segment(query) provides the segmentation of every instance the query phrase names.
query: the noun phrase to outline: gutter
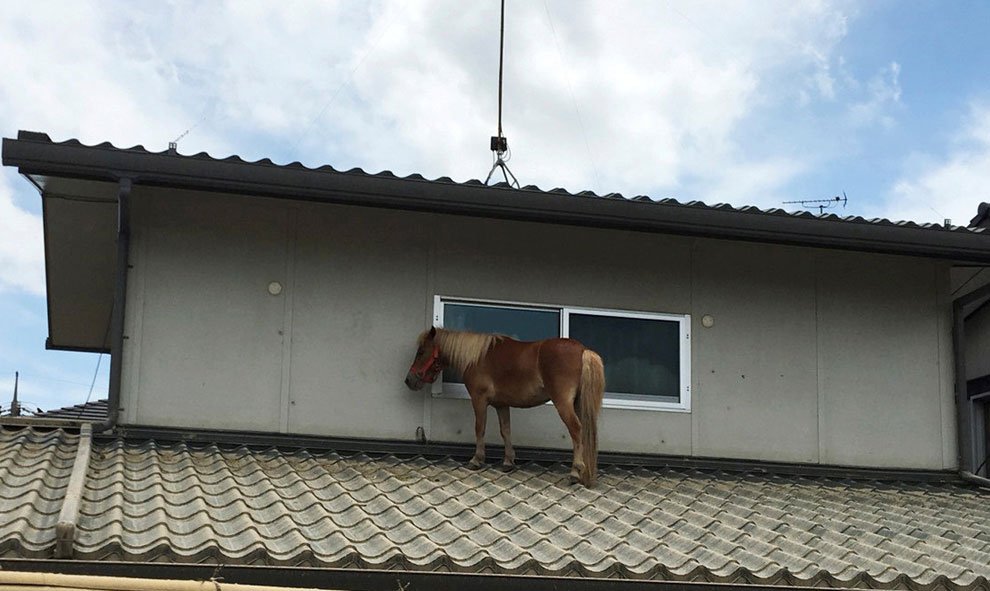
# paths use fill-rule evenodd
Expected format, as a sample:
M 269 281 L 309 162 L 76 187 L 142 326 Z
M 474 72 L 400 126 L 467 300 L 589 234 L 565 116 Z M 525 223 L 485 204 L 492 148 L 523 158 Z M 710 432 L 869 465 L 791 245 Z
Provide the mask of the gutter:
M 969 398 L 967 386 L 966 373 L 965 307 L 977 301 L 990 297 L 990 282 L 958 298 L 953 301 L 953 341 L 955 368 L 955 394 L 957 426 L 959 477 L 968 482 L 990 488 L 990 479 L 974 474 L 975 462 L 973 456 L 976 441 L 972 413 L 972 402 Z
M 132 183 L 130 177 L 119 178 L 118 203 L 117 261 L 113 309 L 111 323 L 111 361 L 108 400 L 108 419 L 92 426 L 94 431 L 98 433 L 114 429 L 118 423 L 122 372 L 126 291 L 130 244 L 130 198 Z
M 136 441 L 149 441 L 204 445 L 240 446 L 318 451 L 332 451 L 344 454 L 422 456 L 435 459 L 449 457 L 467 460 L 475 453 L 475 444 L 433 442 L 421 443 L 405 440 L 389 440 L 226 430 L 125 425 L 118 428 L 114 436 L 98 436 L 99 440 L 108 442 L 120 438 Z M 941 483 L 958 481 L 958 472 L 952 469 L 941 471 L 900 468 L 880 468 L 777 462 L 733 458 L 699 457 L 600 451 L 599 464 L 609 466 L 709 470 L 739 473 L 775 474 L 839 479 Z M 572 459 L 572 450 L 521 446 L 516 448 L 518 461 L 544 463 L 569 463 Z M 500 457 L 501 445 L 486 445 L 488 457 Z
M 959 475 L 962 479 L 966 481 L 986 488 L 990 488 L 990 479 L 982 477 L 965 470 L 960 470 Z

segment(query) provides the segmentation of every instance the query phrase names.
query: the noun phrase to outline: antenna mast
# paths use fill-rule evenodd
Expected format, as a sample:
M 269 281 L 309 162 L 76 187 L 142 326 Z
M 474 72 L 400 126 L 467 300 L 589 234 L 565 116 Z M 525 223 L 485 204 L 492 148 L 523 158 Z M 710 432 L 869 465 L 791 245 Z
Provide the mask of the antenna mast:
M 501 169 L 505 181 L 515 188 L 519 188 L 519 184 L 516 178 L 505 163 L 512 157 L 508 149 L 507 140 L 503 135 L 502 124 L 502 103 L 504 44 L 505 0 L 501 0 L 500 46 L 499 55 L 498 100 L 498 119 L 497 136 L 491 136 L 490 148 L 493 153 L 494 163 L 485 181 L 486 186 L 490 181 L 497 167 Z
M 10 416 L 15 417 L 19 417 L 21 413 L 21 406 L 18 399 L 18 392 L 19 372 L 15 372 L 15 377 L 14 390 L 13 397 L 10 410 Z
M 844 190 L 841 197 L 837 196 L 826 199 L 817 199 L 786 201 L 782 204 L 798 204 L 804 208 L 819 207 L 819 215 L 823 215 L 824 209 L 830 209 L 836 207 L 841 203 L 843 209 L 848 201 Z

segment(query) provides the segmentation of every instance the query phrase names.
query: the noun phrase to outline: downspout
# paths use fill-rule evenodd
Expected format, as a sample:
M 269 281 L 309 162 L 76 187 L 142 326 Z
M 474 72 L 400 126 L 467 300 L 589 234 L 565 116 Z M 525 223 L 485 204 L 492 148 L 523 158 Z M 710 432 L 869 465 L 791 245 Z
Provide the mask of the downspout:
M 985 487 L 990 487 L 990 480 L 973 473 L 974 463 L 973 459 L 974 439 L 972 420 L 972 409 L 967 387 L 966 370 L 965 314 L 964 307 L 982 298 L 990 297 L 990 284 L 986 284 L 960 297 L 953 301 L 953 342 L 955 366 L 955 392 L 957 415 L 957 428 L 959 469 L 958 474 L 964 480 Z
M 958 465 L 960 477 L 972 470 L 971 413 L 966 384 L 966 365 L 965 328 L 962 298 L 953 301 L 953 332 L 954 370 L 955 376 L 954 380 L 957 424 Z
M 122 372 L 124 332 L 124 318 L 128 267 L 129 263 L 130 238 L 129 209 L 132 182 L 130 178 L 120 178 L 117 203 L 118 220 L 115 288 L 111 324 L 111 358 L 108 400 L 108 416 L 106 420 L 93 425 L 93 431 L 98 433 L 114 429 L 118 421 Z
M 990 479 L 985 478 L 972 473 L 972 472 L 961 470 L 958 475 L 964 480 L 983 487 L 990 488 Z

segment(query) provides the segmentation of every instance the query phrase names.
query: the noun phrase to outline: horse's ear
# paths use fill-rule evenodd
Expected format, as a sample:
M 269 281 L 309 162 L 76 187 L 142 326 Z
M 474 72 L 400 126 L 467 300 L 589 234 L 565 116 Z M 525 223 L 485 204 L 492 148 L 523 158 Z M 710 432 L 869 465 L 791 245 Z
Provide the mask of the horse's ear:
M 432 325 L 429 334 L 429 338 L 434 338 L 436 334 L 436 327 Z

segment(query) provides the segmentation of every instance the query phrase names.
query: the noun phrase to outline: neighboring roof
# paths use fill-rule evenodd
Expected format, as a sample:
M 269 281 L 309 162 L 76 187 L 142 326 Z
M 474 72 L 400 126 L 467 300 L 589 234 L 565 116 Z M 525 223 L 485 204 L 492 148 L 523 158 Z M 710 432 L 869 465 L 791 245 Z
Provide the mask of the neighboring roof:
M 978 213 L 970 222 L 968 227 L 977 228 L 985 228 L 990 227 L 990 203 L 985 202 L 981 202 L 978 207 Z
M 527 463 L 507 475 L 494 468 L 472 471 L 450 458 L 375 456 L 302 450 L 201 447 L 151 440 L 135 441 L 118 438 L 94 441 L 77 525 L 76 558 L 82 560 L 351 568 L 647 579 L 773 585 L 791 585 L 973 589 L 990 587 L 990 507 L 985 492 L 963 483 L 860 480 L 691 469 L 652 469 L 603 466 L 598 487 L 591 490 L 567 484 L 567 465 Z M 0 430 L 0 559 L 49 557 L 55 542 L 55 525 L 79 437 L 62 431 Z
M 85 403 L 42 412 L 39 412 L 36 417 L 41 418 L 62 419 L 85 422 L 101 422 L 107 420 L 108 416 L 108 399 L 102 399 Z

